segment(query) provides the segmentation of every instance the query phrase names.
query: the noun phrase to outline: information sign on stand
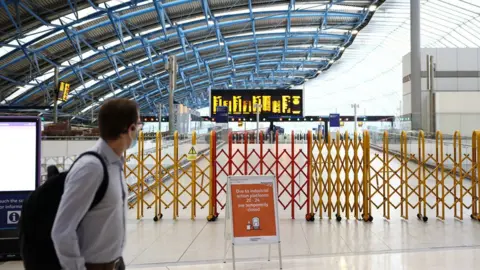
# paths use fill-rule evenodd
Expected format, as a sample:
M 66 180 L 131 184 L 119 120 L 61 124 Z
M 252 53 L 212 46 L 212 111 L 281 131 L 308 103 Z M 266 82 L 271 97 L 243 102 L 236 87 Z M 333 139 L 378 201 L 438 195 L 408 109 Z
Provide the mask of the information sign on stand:
M 229 239 L 231 242 L 233 265 L 233 269 L 235 269 L 235 245 L 241 245 L 268 244 L 268 260 L 270 260 L 271 254 L 271 244 L 277 244 L 278 246 L 280 269 L 282 269 L 282 262 L 277 200 L 278 196 L 275 176 L 269 175 L 267 176 L 229 176 L 227 184 L 227 211 L 225 222 L 225 250 L 224 259 L 225 263 Z

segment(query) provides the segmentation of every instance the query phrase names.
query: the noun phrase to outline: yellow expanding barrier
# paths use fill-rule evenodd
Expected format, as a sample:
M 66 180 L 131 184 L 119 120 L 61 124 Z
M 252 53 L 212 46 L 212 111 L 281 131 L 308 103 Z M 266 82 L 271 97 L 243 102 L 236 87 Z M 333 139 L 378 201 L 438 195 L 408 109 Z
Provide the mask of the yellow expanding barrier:
M 326 211 L 328 219 L 331 219 L 334 211 L 337 220 L 341 220 L 343 212 L 348 220 L 352 214 L 357 220 L 363 208 L 361 201 L 361 189 L 359 180 L 362 175 L 363 162 L 362 158 L 363 154 L 363 146 L 359 138 L 358 134 L 354 134 L 353 139 L 350 139 L 350 135 L 346 132 L 342 139 L 341 134 L 337 133 L 334 141 L 329 135 L 326 140 L 319 134 L 314 138 L 312 145 L 311 166 L 312 188 L 311 197 L 312 209 L 319 214 L 321 219 Z
M 207 151 L 200 151 L 194 160 L 187 160 L 187 153 L 189 148 L 197 145 L 197 137 L 194 131 L 191 140 L 180 143 L 178 132 L 174 132 L 174 136 L 165 140 L 160 133 L 156 134 L 155 138 L 148 142 L 150 146 L 146 151 L 147 140 L 142 132 L 139 135 L 137 148 L 135 153 L 125 154 L 125 175 L 130 195 L 128 204 L 130 209 L 137 208 L 137 220 L 145 216 L 145 209 L 154 208 L 154 220 L 159 221 L 166 209 L 171 209 L 173 219 L 177 219 L 180 215 L 180 210 L 190 208 L 190 218 L 195 220 L 197 208 L 203 208 L 208 205 L 210 198 L 210 182 L 211 176 L 209 152 L 214 145 L 207 146 Z M 169 147 L 162 146 L 166 141 Z M 196 161 L 205 160 L 201 163 Z M 181 153 L 181 149 L 186 150 Z
M 330 219 L 334 218 L 339 221 L 343 218 L 370 221 L 375 217 L 409 219 L 412 212 L 421 220 L 427 221 L 429 217 L 435 217 L 441 220 L 452 218 L 463 220 L 466 213 L 476 220 L 480 220 L 480 131 L 474 131 L 471 140 L 463 138 L 458 131 L 451 136 L 445 136 L 440 132 L 428 138 L 423 131 L 412 137 L 405 132 L 398 134 L 390 134 L 386 131 L 381 134 L 365 132 L 361 134 L 338 133 L 323 139 L 322 134 L 309 135 L 307 142 L 308 155 L 305 161 L 298 161 L 297 168 L 302 168 L 303 164 L 308 165 L 308 201 L 312 214 L 307 215 L 307 220 L 313 220 L 314 216 Z M 227 155 L 223 158 L 217 158 L 218 153 L 226 150 L 217 149 L 217 136 L 214 131 L 206 138 L 200 140 L 195 132 L 189 137 L 181 136 L 176 132 L 173 137 L 163 138 L 158 132 L 155 137 L 147 138 L 141 132 L 135 151 L 125 154 L 125 175 L 129 191 L 129 209 L 136 209 L 137 219 L 144 217 L 146 209 L 151 209 L 156 222 L 168 210 L 174 220 L 183 215 L 193 219 L 198 218 L 197 210 L 209 207 L 205 214 L 210 221 L 215 221 L 218 214 L 215 206 L 222 195 L 216 175 L 218 170 L 237 163 L 245 162 L 244 158 L 236 160 L 234 156 Z M 193 159 L 188 153 L 189 149 L 198 148 L 203 142 L 203 148 Z M 302 151 L 300 146 L 290 151 Z M 277 158 L 267 162 L 279 162 Z M 288 153 L 293 157 L 297 153 Z

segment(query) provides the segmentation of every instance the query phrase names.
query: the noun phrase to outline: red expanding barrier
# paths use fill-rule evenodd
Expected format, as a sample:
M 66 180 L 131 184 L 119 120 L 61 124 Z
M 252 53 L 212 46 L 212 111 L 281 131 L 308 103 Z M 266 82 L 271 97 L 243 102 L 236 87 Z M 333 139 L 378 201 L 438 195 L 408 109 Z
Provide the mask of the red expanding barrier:
M 227 146 L 219 149 L 212 156 L 214 181 L 213 182 L 212 193 L 216 195 L 212 198 L 214 207 L 214 213 L 217 217 L 220 210 L 225 209 L 226 193 L 226 184 L 228 175 L 263 175 L 270 174 L 277 175 L 278 199 L 280 205 L 285 210 L 289 209 L 291 212 L 291 218 L 294 219 L 297 211 L 305 210 L 305 214 L 310 214 L 310 178 L 310 165 L 311 143 L 303 145 L 295 145 L 294 132 L 292 131 L 291 143 L 285 144 L 279 144 L 278 132 L 275 136 L 275 144 L 265 144 L 265 137 L 263 132 L 259 133 L 258 144 L 255 136 L 246 132 L 242 134 L 244 140 L 239 140 L 239 132 L 233 139 L 233 134 L 229 133 Z M 311 142 L 311 135 L 309 132 L 308 139 Z M 216 136 L 214 136 L 214 145 L 216 145 Z

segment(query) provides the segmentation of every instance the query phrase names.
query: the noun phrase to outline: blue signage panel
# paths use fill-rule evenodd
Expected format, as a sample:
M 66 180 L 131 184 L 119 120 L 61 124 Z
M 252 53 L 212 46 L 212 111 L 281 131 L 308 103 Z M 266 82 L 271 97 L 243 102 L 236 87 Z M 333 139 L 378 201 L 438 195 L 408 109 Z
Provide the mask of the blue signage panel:
M 6 193 L 0 192 L 0 230 L 12 230 L 16 229 L 19 221 L 23 202 L 29 194 L 29 192 Z
M 340 127 L 340 114 L 330 114 L 329 117 L 330 127 Z
M 218 123 L 228 123 L 229 114 L 228 113 L 228 107 L 226 106 L 217 106 L 216 109 L 215 122 Z

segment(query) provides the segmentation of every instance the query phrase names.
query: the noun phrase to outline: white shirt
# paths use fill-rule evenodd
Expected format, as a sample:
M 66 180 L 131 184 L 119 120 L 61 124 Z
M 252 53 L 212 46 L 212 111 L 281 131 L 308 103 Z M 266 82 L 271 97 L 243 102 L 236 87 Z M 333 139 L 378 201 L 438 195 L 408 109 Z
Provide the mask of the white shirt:
M 109 179 L 108 187 L 105 195 L 101 202 L 89 212 L 88 210 L 101 183 L 104 175 L 101 162 L 96 156 L 87 155 L 78 160 L 70 170 L 66 178 L 64 191 L 52 230 L 52 239 L 62 268 L 69 270 L 85 270 L 85 263 L 109 263 L 122 256 L 124 247 L 126 231 L 125 224 L 127 187 L 124 180 L 123 165 L 123 158 L 114 153 L 114 152 L 103 139 L 99 139 L 96 144 L 91 150 L 98 152 L 103 157 L 108 167 Z

